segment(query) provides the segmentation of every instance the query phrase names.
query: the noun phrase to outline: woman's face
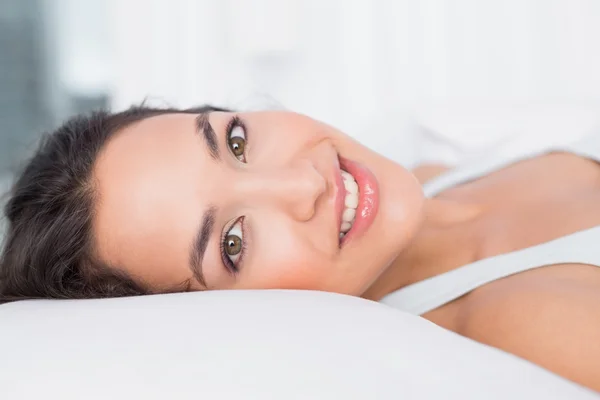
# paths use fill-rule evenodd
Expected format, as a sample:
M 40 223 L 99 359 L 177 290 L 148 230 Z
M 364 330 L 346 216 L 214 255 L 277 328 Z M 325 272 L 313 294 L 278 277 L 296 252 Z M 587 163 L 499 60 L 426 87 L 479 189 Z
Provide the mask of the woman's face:
M 208 114 L 169 114 L 148 118 L 123 129 L 106 145 L 96 163 L 94 173 L 97 197 L 94 231 L 98 256 L 104 261 L 123 270 L 157 292 L 175 290 L 294 288 L 329 291 L 354 295 L 361 295 L 399 254 L 418 229 L 423 199 L 420 186 L 412 175 L 402 167 L 370 150 L 332 127 L 295 113 L 279 112 L 226 113 L 213 112 Z M 340 240 L 340 233 L 349 229 L 348 233 Z

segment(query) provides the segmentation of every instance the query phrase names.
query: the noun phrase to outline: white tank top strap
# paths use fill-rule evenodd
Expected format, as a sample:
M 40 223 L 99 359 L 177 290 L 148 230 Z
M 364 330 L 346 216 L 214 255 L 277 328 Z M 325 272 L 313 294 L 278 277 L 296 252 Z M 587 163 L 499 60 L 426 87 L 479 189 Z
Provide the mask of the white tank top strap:
M 567 263 L 586 264 L 600 267 L 600 252 L 597 247 L 600 242 L 600 226 L 599 226 L 550 241 L 533 247 L 481 260 L 442 274 L 405 287 L 386 296 L 380 302 L 416 315 L 424 314 L 464 295 L 481 286 L 499 279 L 518 273 L 544 266 Z

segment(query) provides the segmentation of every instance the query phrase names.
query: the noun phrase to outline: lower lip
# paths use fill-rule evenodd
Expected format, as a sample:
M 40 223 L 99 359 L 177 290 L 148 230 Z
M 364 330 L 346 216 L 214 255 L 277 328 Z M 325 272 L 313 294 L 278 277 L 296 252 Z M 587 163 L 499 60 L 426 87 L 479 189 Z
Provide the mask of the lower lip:
M 340 243 L 340 248 L 352 240 L 361 236 L 367 231 L 372 224 L 377 214 L 379 206 L 379 189 L 377 180 L 373 173 L 363 165 L 352 161 L 340 158 L 340 164 L 341 168 L 351 174 L 357 182 L 359 189 L 359 202 L 356 211 L 356 216 L 351 228 L 342 239 Z

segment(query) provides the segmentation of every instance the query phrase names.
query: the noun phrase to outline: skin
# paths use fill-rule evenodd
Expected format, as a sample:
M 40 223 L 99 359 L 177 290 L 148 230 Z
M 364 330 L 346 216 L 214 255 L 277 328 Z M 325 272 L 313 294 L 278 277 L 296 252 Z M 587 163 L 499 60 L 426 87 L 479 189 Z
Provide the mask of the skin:
M 125 129 L 107 144 L 95 167 L 95 176 L 99 197 L 96 210 L 95 233 L 99 258 L 123 269 L 158 292 L 184 286 L 192 290 L 218 289 L 279 288 L 311 289 L 361 295 L 396 258 L 418 229 L 423 197 L 418 180 L 407 170 L 363 146 L 331 127 L 298 114 L 277 112 L 239 113 L 214 113 L 208 116 L 218 140 L 221 161 L 215 161 L 195 126 L 196 115 L 172 114 L 146 119 Z M 336 191 L 335 179 L 339 155 L 366 164 L 379 179 L 381 195 L 379 213 L 370 230 L 343 248 L 339 249 L 339 227 L 334 206 Z M 189 267 L 190 249 L 201 224 L 204 211 L 212 206 L 216 207 L 215 228 L 203 259 L 203 273 L 206 287 L 196 280 Z M 244 240 L 246 247 L 237 274 L 226 268 L 220 252 L 221 235 L 240 216 L 244 217 Z M 235 114 L 246 125 L 245 164 L 235 157 L 228 146 L 226 128 Z
M 94 180 L 98 196 L 94 226 L 97 256 L 156 291 L 261 288 L 289 288 L 333 291 L 378 300 L 396 289 L 484 258 L 532 246 L 600 224 L 600 169 L 594 162 L 568 154 L 555 153 L 523 161 L 481 178 L 447 190 L 432 199 L 423 199 L 421 184 L 447 169 L 439 165 L 421 166 L 412 172 L 366 148 L 332 127 L 297 114 L 280 112 L 236 113 L 246 128 L 245 160 L 241 161 L 228 149 L 226 128 L 234 113 L 210 113 L 209 120 L 217 135 L 221 161 L 215 161 L 195 126 L 195 115 L 175 114 L 152 117 L 123 129 L 105 147 L 94 168 Z M 529 360 L 574 381 L 600 391 L 600 268 L 584 265 L 564 264 L 543 267 L 495 281 L 423 316 L 445 328 Z M 339 249 L 334 178 L 338 155 L 365 165 L 377 178 L 381 195 L 379 211 L 369 230 Z M 190 249 L 203 218 L 205 209 L 216 206 L 214 229 L 202 262 L 205 286 L 190 269 Z M 221 235 L 242 215 L 244 219 L 243 239 L 246 247 L 236 273 L 223 264 L 220 248 Z

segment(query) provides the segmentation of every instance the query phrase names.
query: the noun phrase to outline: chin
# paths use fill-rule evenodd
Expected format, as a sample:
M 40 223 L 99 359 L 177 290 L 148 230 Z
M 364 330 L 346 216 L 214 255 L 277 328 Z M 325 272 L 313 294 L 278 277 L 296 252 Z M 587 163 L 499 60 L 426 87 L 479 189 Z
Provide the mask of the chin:
M 421 185 L 413 174 L 404 168 L 395 163 L 391 162 L 395 167 L 391 166 L 383 172 L 384 180 L 385 184 L 381 190 L 382 194 L 382 199 L 381 204 L 382 210 L 380 222 L 384 225 L 383 231 L 388 234 L 394 236 L 394 245 L 400 253 L 413 239 L 420 227 L 423 218 L 424 194 Z

